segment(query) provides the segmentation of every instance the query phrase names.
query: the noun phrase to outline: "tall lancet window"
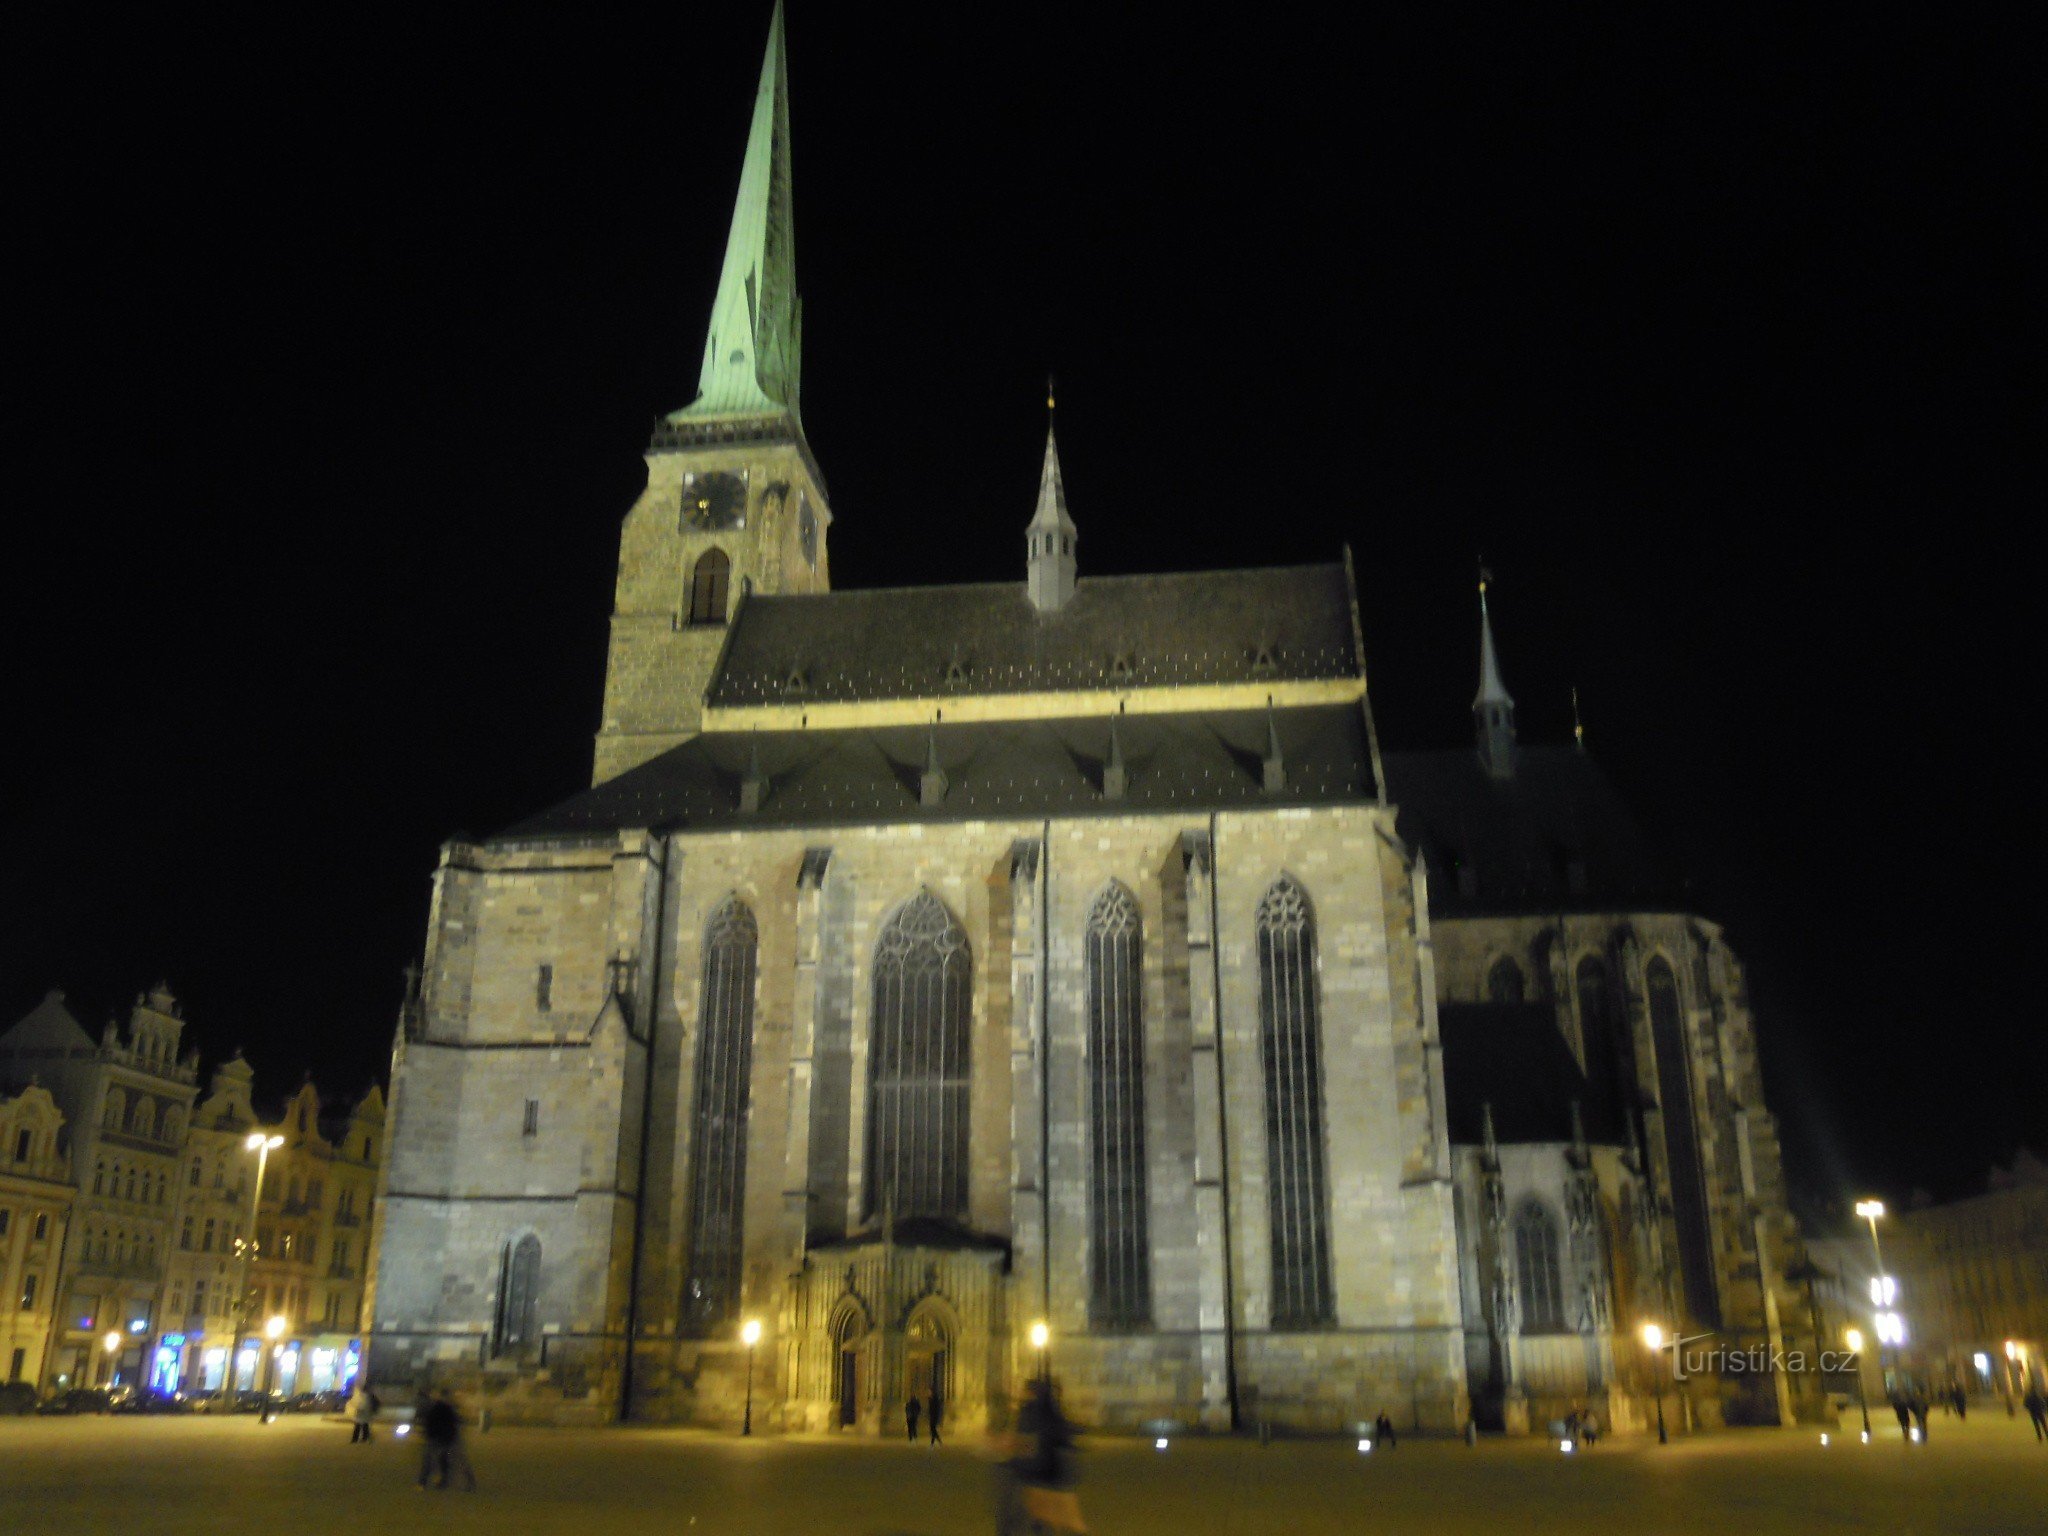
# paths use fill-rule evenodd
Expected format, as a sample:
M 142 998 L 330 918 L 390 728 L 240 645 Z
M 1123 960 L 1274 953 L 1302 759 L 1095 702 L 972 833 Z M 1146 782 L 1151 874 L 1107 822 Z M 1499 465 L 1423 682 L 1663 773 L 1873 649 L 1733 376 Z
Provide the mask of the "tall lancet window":
M 971 956 L 964 929 L 929 891 L 922 891 L 890 918 L 875 950 L 871 1030 L 865 1206 L 869 1216 L 962 1218 L 967 1208 L 969 1103 Z
M 536 1323 L 541 1263 L 541 1243 L 535 1235 L 528 1233 L 504 1248 L 501 1260 L 501 1280 L 498 1309 L 496 1349 L 499 1354 L 519 1353 L 536 1343 Z
M 1145 1138 L 1144 1050 L 1141 999 L 1142 967 L 1141 917 L 1136 901 L 1122 885 L 1111 884 L 1091 909 L 1086 936 L 1088 1053 L 1090 1065 L 1090 1307 L 1092 1324 L 1105 1328 L 1139 1328 L 1150 1321 L 1149 1241 Z
M 1523 1333 L 1540 1334 L 1566 1331 L 1560 1269 L 1558 1228 L 1554 1219 L 1542 1203 L 1531 1198 L 1517 1212 L 1513 1235 Z
M 735 897 L 715 911 L 706 931 L 695 1072 L 696 1097 L 689 1263 L 682 1308 L 685 1327 L 700 1334 L 714 1330 L 735 1316 L 740 1304 L 747 1121 L 758 929 L 750 910 Z
M 1711 1327 L 1719 1323 L 1711 1237 L 1708 1229 L 1701 1164 L 1691 1086 L 1691 1065 L 1675 972 L 1662 956 L 1652 959 L 1645 970 L 1659 1101 L 1670 1176 L 1672 1205 L 1677 1227 L 1681 1276 L 1689 1320 Z
M 1264 895 L 1257 912 L 1261 1042 L 1265 1089 L 1273 1327 L 1315 1327 L 1334 1320 L 1327 1223 L 1322 1067 L 1314 918 L 1304 891 L 1285 876 Z

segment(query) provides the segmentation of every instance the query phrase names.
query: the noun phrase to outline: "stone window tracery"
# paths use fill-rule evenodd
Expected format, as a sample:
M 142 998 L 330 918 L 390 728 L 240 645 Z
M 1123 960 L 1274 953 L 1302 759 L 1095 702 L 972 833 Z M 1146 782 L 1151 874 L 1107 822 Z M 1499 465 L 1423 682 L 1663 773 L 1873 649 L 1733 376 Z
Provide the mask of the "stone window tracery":
M 1542 1203 L 1531 1198 L 1522 1205 L 1513 1224 L 1516 1272 L 1521 1305 L 1521 1326 L 1524 1333 L 1539 1334 L 1565 1331 L 1557 1223 Z
M 1334 1320 L 1328 1237 L 1321 1048 L 1315 924 L 1306 894 L 1294 880 L 1284 876 L 1267 891 L 1257 911 L 1261 1053 L 1264 1072 L 1273 1327 L 1318 1327 Z
M 1487 999 L 1494 1003 L 1522 1003 L 1525 999 L 1525 983 L 1521 969 L 1511 957 L 1501 955 L 1490 968 L 1487 979 Z
M 691 1247 L 683 1303 L 685 1326 L 699 1333 L 713 1331 L 732 1317 L 740 1305 L 747 1117 L 758 934 L 755 918 L 745 904 L 731 897 L 714 914 L 706 930 L 696 1063 L 695 1141 L 693 1150 Z
M 892 916 L 876 946 L 873 981 L 865 1206 L 868 1216 L 960 1218 L 966 1215 L 969 1114 L 971 955 L 964 929 L 930 891 L 921 891 Z
M 722 550 L 714 547 L 700 556 L 694 567 L 691 580 L 689 622 L 693 625 L 722 624 L 726 618 L 731 559 Z
M 538 1237 L 528 1232 L 505 1249 L 497 1324 L 496 1349 L 501 1354 L 517 1352 L 531 1345 L 537 1334 L 536 1322 L 542 1250 Z
M 1086 936 L 1090 1110 L 1091 1321 L 1100 1328 L 1140 1327 L 1151 1321 L 1142 1002 L 1142 922 L 1137 903 L 1124 887 L 1113 884 L 1093 903 Z

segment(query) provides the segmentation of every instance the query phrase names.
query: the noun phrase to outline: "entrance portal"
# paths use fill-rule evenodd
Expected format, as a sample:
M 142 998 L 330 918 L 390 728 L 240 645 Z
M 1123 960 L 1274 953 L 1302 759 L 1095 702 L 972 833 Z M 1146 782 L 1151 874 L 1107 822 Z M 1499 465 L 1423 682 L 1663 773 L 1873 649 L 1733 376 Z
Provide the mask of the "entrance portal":
M 932 1399 L 947 1405 L 952 1399 L 950 1372 L 950 1340 L 939 1318 L 932 1311 L 923 1311 L 913 1318 L 906 1333 L 904 1397 L 925 1398 L 928 1409 Z
M 859 1399 L 858 1349 L 863 1329 L 861 1316 L 850 1308 L 842 1317 L 833 1335 L 836 1346 L 834 1369 L 834 1386 L 837 1405 L 837 1422 L 840 1428 L 851 1428 L 857 1423 Z

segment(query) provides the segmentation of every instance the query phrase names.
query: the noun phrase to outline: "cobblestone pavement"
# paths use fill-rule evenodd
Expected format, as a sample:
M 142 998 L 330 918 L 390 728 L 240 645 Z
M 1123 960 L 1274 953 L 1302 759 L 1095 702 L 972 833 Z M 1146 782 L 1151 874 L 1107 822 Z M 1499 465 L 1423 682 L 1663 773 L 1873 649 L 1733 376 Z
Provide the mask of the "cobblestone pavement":
M 735 1533 L 827 1532 L 842 1536 L 950 1536 L 991 1531 L 991 1468 L 980 1446 L 918 1447 L 648 1430 L 576 1431 L 502 1430 L 470 1438 L 480 1492 L 416 1492 L 413 1448 L 382 1426 L 372 1447 L 350 1447 L 346 1425 L 311 1419 L 0 1419 L 0 1530 L 45 1533 L 136 1531 L 350 1536 L 387 1531 L 731 1536 Z M 2048 1531 L 2048 1445 L 2035 1444 L 2026 1420 L 1978 1412 L 1965 1425 L 1935 1417 L 1928 1447 L 1903 1447 L 1892 1428 L 1866 1448 L 1851 1433 L 1822 1448 L 1817 1430 L 1733 1432 L 1660 1447 L 1635 1439 L 1568 1456 L 1550 1442 L 1409 1442 L 1361 1456 L 1350 1443 L 1177 1442 L 1161 1453 L 1146 1442 L 1094 1442 L 1083 1456 L 1082 1504 L 1097 1536 L 1389 1533 L 1569 1533 L 1573 1536 L 1866 1532 L 1894 1535 Z

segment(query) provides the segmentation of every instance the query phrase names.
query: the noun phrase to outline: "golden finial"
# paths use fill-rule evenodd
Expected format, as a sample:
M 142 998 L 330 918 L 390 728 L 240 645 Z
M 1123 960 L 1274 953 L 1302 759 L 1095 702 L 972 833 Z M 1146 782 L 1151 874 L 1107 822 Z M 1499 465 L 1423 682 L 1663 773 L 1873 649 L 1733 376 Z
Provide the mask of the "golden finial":
M 1584 732 L 1580 717 L 1578 690 L 1574 685 L 1571 692 L 1574 744 L 1580 752 L 1585 751 Z
M 1053 374 L 1049 372 L 1047 379 L 1047 390 L 1046 403 L 1049 415 L 1055 410 L 1056 400 L 1055 382 Z

